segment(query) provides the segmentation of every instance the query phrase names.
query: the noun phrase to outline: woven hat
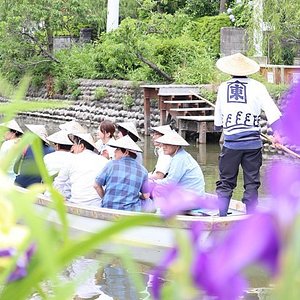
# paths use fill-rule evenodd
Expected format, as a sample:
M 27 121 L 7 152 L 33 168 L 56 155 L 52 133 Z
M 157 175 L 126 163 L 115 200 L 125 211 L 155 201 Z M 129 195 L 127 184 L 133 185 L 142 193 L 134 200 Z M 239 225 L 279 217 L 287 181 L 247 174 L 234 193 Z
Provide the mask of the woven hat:
M 237 53 L 232 55 L 223 57 L 218 60 L 216 64 L 217 68 L 223 72 L 234 76 L 245 76 L 253 74 L 259 71 L 260 67 L 255 61 L 247 57 L 240 53 Z
M 73 145 L 73 144 L 70 140 L 68 136 L 68 132 L 65 130 L 61 130 L 59 131 L 54 133 L 48 136 L 47 139 L 50 143 L 51 142 L 55 144 L 66 145 Z
M 164 135 L 165 134 L 166 134 L 172 131 L 172 127 L 171 129 L 170 125 L 164 125 L 160 126 L 154 127 L 149 128 L 153 131 L 156 131 Z
M 115 148 L 122 148 L 132 152 L 143 152 L 141 148 L 127 135 L 125 136 L 120 138 L 116 140 L 111 140 L 106 144 L 108 145 Z
M 23 131 L 16 121 L 17 120 L 13 119 L 5 123 L 1 123 L 0 126 L 3 126 L 15 131 L 17 131 L 21 133 L 23 133 Z
M 76 121 L 73 120 L 59 125 L 60 130 L 65 130 L 69 132 L 70 133 L 87 133 L 87 131 Z
M 122 123 L 117 123 L 117 126 L 119 126 L 125 129 L 130 132 L 139 139 L 141 139 L 137 131 L 135 124 L 132 122 L 124 122 Z
M 156 140 L 156 142 L 163 144 L 173 145 L 180 146 L 188 146 L 189 144 L 186 140 L 181 137 L 176 131 L 172 130 L 172 131 L 164 135 Z
M 93 146 L 98 152 L 97 147 L 91 134 L 89 133 L 76 133 L 72 134 L 68 134 L 69 139 L 73 142 L 73 137 L 76 136 L 81 139 L 85 141 L 91 145 Z
M 41 138 L 41 139 L 47 143 L 49 143 L 47 139 L 48 134 L 46 129 L 45 125 L 39 125 L 25 124 L 26 128 L 33 133 Z

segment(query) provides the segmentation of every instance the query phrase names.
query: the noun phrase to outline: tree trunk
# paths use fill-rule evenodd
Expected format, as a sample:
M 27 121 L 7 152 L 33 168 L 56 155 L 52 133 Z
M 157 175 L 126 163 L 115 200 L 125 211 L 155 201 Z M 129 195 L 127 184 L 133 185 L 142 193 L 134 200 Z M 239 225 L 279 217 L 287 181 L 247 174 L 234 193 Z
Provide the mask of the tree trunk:
M 220 14 L 224 12 L 226 12 L 226 8 L 227 0 L 220 0 L 219 12 Z

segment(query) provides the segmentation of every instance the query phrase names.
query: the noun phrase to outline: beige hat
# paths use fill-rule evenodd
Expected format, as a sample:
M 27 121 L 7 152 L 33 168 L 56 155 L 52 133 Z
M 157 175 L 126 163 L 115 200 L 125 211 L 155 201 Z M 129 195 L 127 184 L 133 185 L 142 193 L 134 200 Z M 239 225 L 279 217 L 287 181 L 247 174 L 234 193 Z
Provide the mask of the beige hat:
M 55 144 L 66 145 L 73 145 L 73 144 L 70 140 L 68 136 L 68 132 L 65 130 L 61 130 L 59 131 L 54 133 L 48 136 L 47 139 L 50 143 L 51 142 Z
M 37 125 L 25 124 L 25 125 L 28 129 L 30 131 L 38 136 L 44 141 L 47 143 L 49 143 L 47 139 L 48 134 L 46 129 L 45 125 Z
M 189 144 L 186 140 L 181 137 L 176 131 L 172 130 L 172 131 L 164 135 L 156 140 L 156 142 L 163 144 L 173 145 L 180 146 L 188 146 Z
M 127 135 L 125 136 L 120 138 L 116 140 L 111 139 L 107 144 L 108 145 L 115 148 L 122 148 L 132 152 L 143 152 L 141 148 Z
M 223 72 L 231 75 L 240 76 L 245 76 L 253 74 L 259 71 L 260 67 L 255 61 L 247 57 L 240 53 L 237 53 L 232 55 L 223 57 L 218 60 L 216 64 L 217 68 Z
M 91 134 L 89 133 L 76 133 L 72 134 L 68 134 L 69 139 L 73 142 L 73 137 L 76 136 L 81 139 L 85 141 L 91 145 L 92 145 L 98 152 L 97 147 Z
M 23 131 L 16 121 L 17 120 L 13 119 L 5 123 L 1 123 L 0 126 L 3 126 L 8 128 L 12 130 L 19 131 L 17 132 L 23 133 Z
M 139 139 L 140 139 L 140 137 L 137 131 L 135 124 L 132 122 L 125 122 L 121 123 L 117 123 L 117 126 L 119 126 L 125 129 L 130 132 Z
M 59 125 L 60 130 L 65 130 L 69 132 L 70 133 L 87 133 L 87 131 L 76 121 L 73 120 Z
M 151 127 L 151 129 L 152 131 L 156 131 L 164 135 L 165 134 L 166 134 L 172 131 L 172 127 L 171 129 L 170 125 L 161 125 L 163 126 Z

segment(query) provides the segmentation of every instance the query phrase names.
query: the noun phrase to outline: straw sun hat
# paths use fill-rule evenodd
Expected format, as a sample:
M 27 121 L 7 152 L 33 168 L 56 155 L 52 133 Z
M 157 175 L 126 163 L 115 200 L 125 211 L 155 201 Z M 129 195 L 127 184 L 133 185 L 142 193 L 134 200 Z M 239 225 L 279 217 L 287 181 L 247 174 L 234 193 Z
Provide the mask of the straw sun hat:
M 16 121 L 17 120 L 13 119 L 5 123 L 1 123 L 0 126 L 3 126 L 8 128 L 9 129 L 20 132 L 21 133 L 23 133 L 23 131 Z
M 216 64 L 217 68 L 223 72 L 234 76 L 245 76 L 253 74 L 259 71 L 260 67 L 255 61 L 247 57 L 240 53 L 237 53 L 232 55 L 223 57 L 218 60 Z
M 141 139 L 137 131 L 136 127 L 133 122 L 124 122 L 122 123 L 117 123 L 117 126 L 119 126 L 125 129 L 131 133 L 139 139 Z
M 120 138 L 116 140 L 111 140 L 106 144 L 108 145 L 115 148 L 122 148 L 132 152 L 143 152 L 141 148 L 127 135 L 125 136 Z
M 91 134 L 89 133 L 77 133 L 75 134 L 68 134 L 69 139 L 73 142 L 73 137 L 75 136 L 88 143 L 97 150 L 97 147 Z
M 43 125 L 39 125 L 25 124 L 26 128 L 33 133 L 43 140 L 45 142 L 48 144 L 49 143 L 47 139 L 48 134 L 45 126 Z
M 166 134 L 172 131 L 171 127 L 168 125 L 161 125 L 163 126 L 151 127 L 150 129 L 151 131 L 155 131 L 160 133 L 164 135 L 165 134 Z
M 68 132 L 65 130 L 61 130 L 59 131 L 54 133 L 48 136 L 47 139 L 50 143 L 51 142 L 55 144 L 64 145 L 73 145 L 73 144 L 70 140 L 68 136 Z
M 181 137 L 176 131 L 172 130 L 172 131 L 164 135 L 156 140 L 156 142 L 163 144 L 173 145 L 180 146 L 188 146 L 189 144 L 186 140 Z
M 60 125 L 59 124 L 59 128 L 62 130 L 65 130 L 69 132 L 70 133 L 87 133 L 87 131 L 76 121 L 72 120 L 72 121 L 67 122 Z

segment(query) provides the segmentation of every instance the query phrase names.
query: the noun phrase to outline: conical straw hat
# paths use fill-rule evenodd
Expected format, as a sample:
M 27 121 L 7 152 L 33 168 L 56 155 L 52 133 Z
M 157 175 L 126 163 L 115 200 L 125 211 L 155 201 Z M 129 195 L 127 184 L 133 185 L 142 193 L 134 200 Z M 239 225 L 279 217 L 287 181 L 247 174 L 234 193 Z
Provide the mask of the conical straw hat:
M 70 133 L 87 133 L 87 131 L 76 121 L 73 120 L 59 125 L 60 130 L 65 130 L 69 132 Z
M 156 142 L 163 144 L 173 145 L 180 146 L 188 146 L 189 144 L 186 140 L 181 137 L 176 131 L 172 130 L 172 131 L 164 135 L 156 140 Z
M 76 136 L 81 139 L 85 141 L 91 145 L 92 145 L 98 152 L 97 147 L 91 134 L 89 133 L 76 133 L 72 134 L 68 134 L 69 139 L 73 142 L 73 136 Z
M 245 76 L 253 74 L 259 71 L 260 67 L 255 61 L 247 57 L 240 53 L 237 53 L 232 55 L 223 57 L 218 60 L 216 64 L 217 68 L 223 72 L 234 76 Z
M 5 123 L 1 123 L 0 126 L 3 126 L 8 128 L 12 130 L 19 131 L 17 132 L 23 133 L 23 131 L 16 121 L 17 120 L 13 119 Z
M 153 131 L 156 131 L 164 135 L 165 134 L 166 134 L 172 131 L 172 130 L 170 126 L 171 125 L 164 125 L 160 126 L 154 127 L 149 128 Z
M 65 130 L 61 130 L 59 131 L 54 133 L 48 136 L 47 139 L 50 143 L 51 142 L 55 144 L 66 145 L 73 145 L 73 144 L 70 140 L 68 136 L 68 132 Z
M 115 148 L 121 148 L 126 149 L 132 152 L 143 152 L 141 148 L 127 135 L 125 136 L 120 138 L 116 140 L 111 140 L 106 144 L 108 145 Z
M 117 126 L 123 127 L 125 129 L 130 132 L 139 139 L 140 139 L 140 137 L 137 131 L 135 124 L 132 122 L 125 122 L 121 123 L 117 123 Z
M 44 141 L 47 143 L 49 143 L 47 139 L 48 134 L 46 129 L 45 125 L 39 125 L 25 124 L 25 125 L 28 129 L 30 131 L 38 136 Z

